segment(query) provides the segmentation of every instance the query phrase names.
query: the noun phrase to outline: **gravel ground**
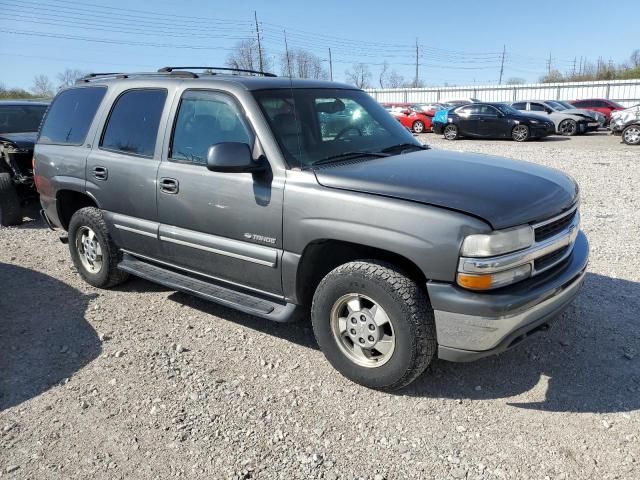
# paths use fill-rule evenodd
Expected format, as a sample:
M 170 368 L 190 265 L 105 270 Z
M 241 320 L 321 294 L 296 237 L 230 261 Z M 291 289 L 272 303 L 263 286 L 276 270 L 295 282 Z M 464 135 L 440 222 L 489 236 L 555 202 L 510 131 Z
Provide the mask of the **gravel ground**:
M 549 331 L 500 356 L 465 365 L 436 361 L 414 385 L 396 394 L 377 393 L 348 382 L 330 367 L 316 346 L 308 321 L 286 326 L 273 324 L 135 279 L 109 292 L 86 285 L 72 268 L 67 248 L 36 219 L 18 228 L 0 229 L 0 478 L 136 478 L 149 479 L 186 476 L 213 479 L 279 478 L 370 479 L 448 478 L 466 479 L 640 479 L 640 270 L 634 266 L 640 255 L 640 149 L 619 144 L 619 139 L 598 134 L 572 139 L 556 138 L 522 144 L 507 141 L 445 141 L 431 133 L 421 137 L 435 147 L 509 156 L 558 168 L 573 175 L 581 185 L 583 226 L 593 246 L 589 274 L 578 300 Z

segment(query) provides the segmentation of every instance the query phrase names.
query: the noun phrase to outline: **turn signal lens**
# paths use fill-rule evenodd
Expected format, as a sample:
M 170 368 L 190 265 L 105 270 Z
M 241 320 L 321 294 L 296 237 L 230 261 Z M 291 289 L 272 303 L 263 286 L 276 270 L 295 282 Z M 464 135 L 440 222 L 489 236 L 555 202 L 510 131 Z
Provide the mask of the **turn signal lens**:
M 458 285 L 471 290 L 489 290 L 512 284 L 525 279 L 529 277 L 531 273 L 531 264 L 526 264 L 515 268 L 491 274 L 477 275 L 458 273 L 457 278 Z

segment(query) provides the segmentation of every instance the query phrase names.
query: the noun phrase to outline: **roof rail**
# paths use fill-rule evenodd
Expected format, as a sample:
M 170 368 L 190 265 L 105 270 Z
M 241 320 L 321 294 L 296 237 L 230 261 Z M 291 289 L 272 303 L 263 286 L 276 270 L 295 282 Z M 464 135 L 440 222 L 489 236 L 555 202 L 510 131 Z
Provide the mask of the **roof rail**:
M 215 70 L 226 72 L 247 73 L 257 75 L 261 75 L 267 77 L 277 77 L 277 75 L 269 72 L 247 69 L 234 68 L 226 67 L 204 66 L 192 67 L 174 67 L 169 66 L 159 69 L 158 72 L 172 73 L 175 70 L 179 70 L 183 71 L 188 70 L 210 70 L 211 72 L 206 73 L 216 75 Z
M 92 73 L 90 73 L 81 78 L 76 80 L 76 84 L 83 83 L 87 83 L 94 81 L 108 79 L 123 79 L 132 77 L 149 76 L 165 76 L 169 75 L 187 78 L 198 78 L 199 76 L 193 72 L 183 71 L 178 71 L 174 72 L 170 71 L 164 72 L 159 71 L 157 72 L 132 72 L 128 73 L 122 72 Z

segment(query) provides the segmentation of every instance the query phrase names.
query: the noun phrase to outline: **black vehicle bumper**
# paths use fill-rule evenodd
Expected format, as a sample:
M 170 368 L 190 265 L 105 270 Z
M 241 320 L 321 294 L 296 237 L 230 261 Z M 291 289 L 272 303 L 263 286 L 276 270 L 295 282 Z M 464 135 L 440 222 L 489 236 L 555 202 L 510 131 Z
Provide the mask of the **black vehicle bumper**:
M 445 124 L 438 122 L 434 123 L 432 123 L 432 129 L 433 133 L 438 134 L 442 134 L 444 129 Z
M 518 284 L 492 292 L 477 293 L 446 283 L 429 282 L 427 286 L 431 302 L 434 310 L 439 348 L 438 353 L 439 358 L 455 362 L 471 361 L 502 352 L 514 346 L 529 335 L 543 329 L 569 305 L 577 294 L 584 280 L 589 253 L 589 244 L 584 234 L 580 232 L 576 240 L 572 254 L 563 265 Z

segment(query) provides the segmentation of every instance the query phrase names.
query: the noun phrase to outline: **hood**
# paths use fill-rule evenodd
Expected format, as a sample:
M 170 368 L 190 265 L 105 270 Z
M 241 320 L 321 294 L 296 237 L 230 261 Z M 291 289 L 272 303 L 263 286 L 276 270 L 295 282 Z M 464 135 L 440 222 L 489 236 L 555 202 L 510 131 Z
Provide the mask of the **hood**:
M 562 113 L 566 113 L 571 115 L 578 116 L 595 120 L 597 119 L 597 114 L 594 112 L 582 109 L 567 109 L 560 112 Z
M 37 132 L 23 132 L 21 133 L 0 133 L 0 141 L 7 141 L 12 143 L 16 145 L 16 147 L 20 149 L 33 150 L 37 137 Z
M 558 171 L 531 163 L 484 155 L 468 154 L 432 149 L 366 161 L 329 165 L 317 168 L 315 172 L 318 182 L 325 187 L 380 195 L 452 209 L 478 217 L 488 222 L 495 230 L 550 218 L 568 209 L 577 201 L 578 185 L 568 176 Z

